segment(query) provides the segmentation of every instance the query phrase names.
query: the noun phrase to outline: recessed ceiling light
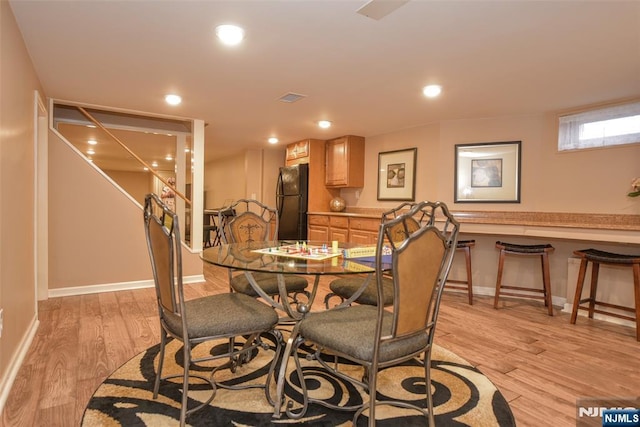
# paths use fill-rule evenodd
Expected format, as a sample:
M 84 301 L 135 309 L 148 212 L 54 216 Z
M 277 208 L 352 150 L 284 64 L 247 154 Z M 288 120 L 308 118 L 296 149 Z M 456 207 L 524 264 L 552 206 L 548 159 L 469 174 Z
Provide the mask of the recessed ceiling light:
M 331 127 L 332 122 L 325 120 L 321 120 L 319 121 L 318 122 L 318 126 L 324 129 Z
M 172 159 L 174 158 L 170 155 L 167 155 L 165 158 L 165 160 L 170 161 L 174 160 Z
M 443 88 L 439 85 L 428 85 L 423 88 L 423 93 L 426 97 L 433 98 L 439 96 Z
M 96 145 L 97 143 L 98 142 L 94 139 L 90 139 L 86 142 L 90 145 Z
M 179 95 L 171 94 L 169 94 L 165 96 L 165 100 L 168 104 L 173 105 L 173 106 L 178 105 L 181 103 L 182 99 Z
M 244 39 L 245 30 L 240 27 L 233 25 L 221 25 L 215 28 L 216 34 L 222 43 L 232 46 L 237 45 Z
M 269 139 L 268 137 L 268 142 L 271 144 L 277 144 L 279 142 L 278 138 L 274 137 L 270 137 Z
M 148 171 L 150 169 L 148 167 L 144 167 L 143 169 L 144 171 Z
M 91 148 L 87 150 L 86 153 L 90 155 L 91 155 L 95 154 L 95 150 L 94 150 Z
M 153 162 L 152 162 L 151 166 L 155 168 L 156 167 L 158 167 L 158 163 L 155 161 Z

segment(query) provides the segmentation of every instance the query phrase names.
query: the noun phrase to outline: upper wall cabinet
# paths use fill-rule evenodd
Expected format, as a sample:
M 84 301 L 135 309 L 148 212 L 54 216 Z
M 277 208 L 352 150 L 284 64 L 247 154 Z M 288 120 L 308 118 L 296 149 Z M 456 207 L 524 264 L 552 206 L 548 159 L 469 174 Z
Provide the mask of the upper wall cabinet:
M 304 140 L 298 142 L 287 145 L 286 150 L 286 161 L 288 162 L 299 159 L 304 158 L 309 156 L 309 140 Z
M 365 140 L 363 137 L 349 135 L 327 141 L 325 153 L 326 157 L 326 178 L 325 183 L 327 187 L 364 187 L 364 144 Z

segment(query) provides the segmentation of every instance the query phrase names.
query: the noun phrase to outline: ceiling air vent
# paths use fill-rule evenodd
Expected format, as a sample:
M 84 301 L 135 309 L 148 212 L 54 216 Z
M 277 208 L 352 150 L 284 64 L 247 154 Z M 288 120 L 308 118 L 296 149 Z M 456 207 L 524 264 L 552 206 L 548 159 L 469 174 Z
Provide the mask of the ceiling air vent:
M 300 100 L 301 99 L 306 97 L 306 95 L 299 94 L 293 93 L 286 93 L 286 94 L 280 97 L 279 99 L 281 102 L 292 103 Z

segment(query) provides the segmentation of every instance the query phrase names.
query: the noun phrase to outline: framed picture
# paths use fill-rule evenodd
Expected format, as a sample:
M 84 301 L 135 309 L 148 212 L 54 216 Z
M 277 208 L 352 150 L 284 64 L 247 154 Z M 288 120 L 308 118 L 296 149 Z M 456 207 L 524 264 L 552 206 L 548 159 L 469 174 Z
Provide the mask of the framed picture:
M 382 200 L 411 201 L 415 201 L 415 178 L 416 168 L 417 148 L 385 152 L 380 152 L 378 156 L 378 176 L 377 199 Z
M 460 144 L 455 145 L 454 202 L 459 203 L 473 202 L 492 203 L 520 203 L 521 157 L 521 141 L 513 141 L 509 142 Z

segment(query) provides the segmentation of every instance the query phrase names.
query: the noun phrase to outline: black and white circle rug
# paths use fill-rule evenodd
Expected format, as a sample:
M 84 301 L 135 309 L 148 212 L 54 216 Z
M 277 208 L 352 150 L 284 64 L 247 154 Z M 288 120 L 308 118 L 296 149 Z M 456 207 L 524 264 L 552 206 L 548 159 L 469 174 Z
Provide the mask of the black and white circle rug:
M 162 382 L 158 398 L 154 400 L 152 395 L 160 345 L 156 345 L 134 357 L 119 368 L 98 387 L 85 409 L 82 422 L 82 427 L 111 426 L 173 426 L 178 424 L 181 398 L 181 378 Z M 432 353 L 432 391 L 434 395 L 434 409 L 437 426 L 515 426 L 515 421 L 506 400 L 489 379 L 463 359 L 441 347 L 435 346 Z M 187 416 L 187 426 L 270 426 L 275 425 L 352 426 L 353 412 L 338 411 L 312 404 L 302 419 L 292 420 L 283 415 L 279 420 L 272 417 L 273 410 L 265 397 L 264 389 L 231 390 L 219 388 L 211 404 Z M 380 371 L 378 383 L 378 399 L 398 399 L 414 402 L 424 406 L 425 396 L 424 369 L 414 362 Z M 368 395 L 362 390 L 327 375 L 317 363 L 304 360 L 309 391 L 315 397 L 352 405 L 368 400 Z M 231 384 L 264 382 L 275 352 L 272 344 L 269 350 L 260 350 L 251 361 L 233 372 L 222 370 L 214 376 L 218 382 Z M 377 426 L 397 426 L 426 425 L 426 420 L 418 412 L 381 405 L 376 410 Z M 182 344 L 174 340 L 167 344 L 163 374 L 182 372 Z M 295 409 L 302 401 L 294 368 L 295 364 L 291 358 L 288 368 L 286 389 L 287 401 L 292 400 Z M 212 389 L 199 380 L 194 380 L 189 390 L 190 407 L 207 400 Z M 196 356 L 215 352 L 229 341 L 216 341 L 198 345 L 194 350 Z M 192 372 L 208 373 L 215 364 L 208 362 L 192 367 Z M 363 370 L 340 360 L 342 371 Z M 367 419 L 363 414 L 357 423 L 365 426 Z

